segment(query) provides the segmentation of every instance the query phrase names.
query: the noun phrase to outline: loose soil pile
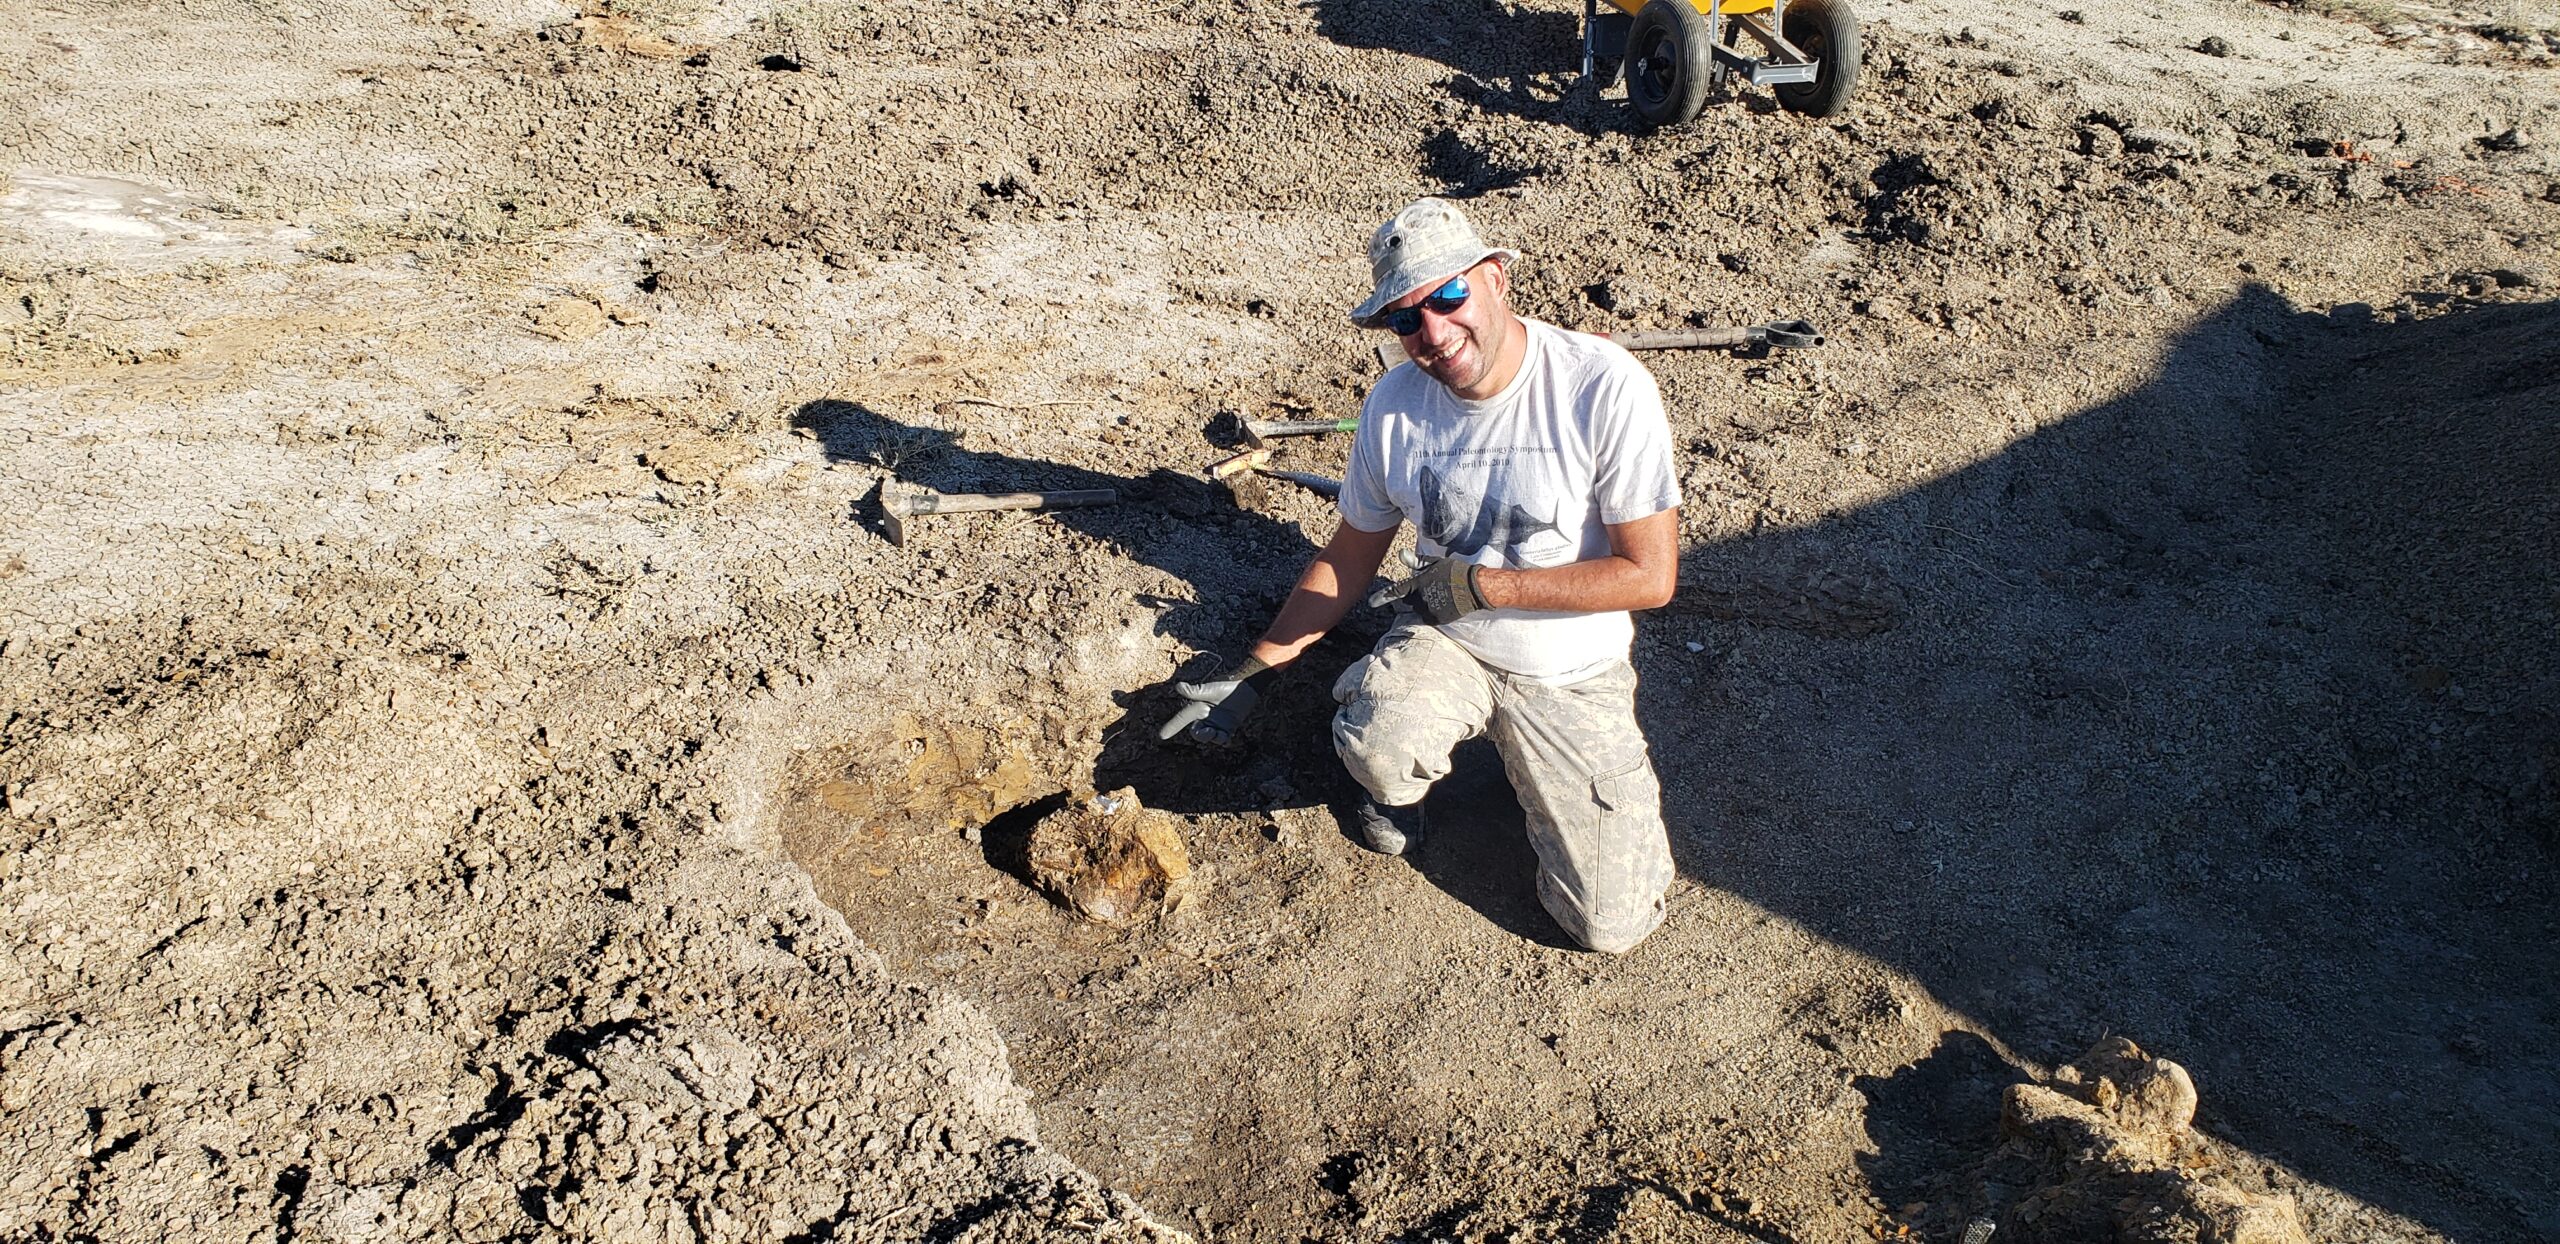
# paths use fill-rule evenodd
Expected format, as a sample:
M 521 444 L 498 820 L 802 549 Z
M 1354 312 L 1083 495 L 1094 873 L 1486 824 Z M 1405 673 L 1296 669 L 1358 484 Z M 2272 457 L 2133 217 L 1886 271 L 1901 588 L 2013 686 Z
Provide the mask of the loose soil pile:
M 2117 1032 L 2190 1071 L 2204 1107 L 2173 1164 L 2326 1240 L 2560 1239 L 2552 850 L 2560 838 L 2560 262 L 2560 15 L 2548 7 L 2323 9 L 2177 0 L 2141 14 L 1867 0 L 1868 78 L 1845 116 L 1809 121 L 1743 93 L 1661 133 L 1572 80 L 1574 6 L 1488 2 L 654 3 L 356 6 L 325 0 L 68 0 L 0 21 L 0 907 L 0 1238 L 1300 1239 L 1954 1239 L 1983 1219 L 2023 1237 L 2039 1186 L 2003 1183 L 2002 1095 Z M 1248 643 L 1331 520 L 1322 501 L 1281 487 L 1244 506 L 1198 477 L 1246 418 L 1352 414 L 1377 364 L 1344 320 L 1374 221 L 1420 192 L 1451 194 L 1523 263 L 1522 308 L 1585 329 L 1812 319 L 1832 340 L 1817 352 L 1654 354 L 1683 454 L 1684 592 L 1641 623 L 1636 658 L 1682 877 L 1665 930 L 1623 960 L 1573 953 L 1534 905 L 1516 805 L 1484 754 L 1432 795 L 1433 838 L 1411 862 L 1368 857 L 1342 836 L 1323 689 L 1380 624 L 1360 617 L 1292 674 L 1236 754 L 1157 745 L 1163 681 Z M 1127 789 L 1184 838 L 1183 901 L 1132 930 L 1080 921 L 1031 886 L 1033 830 L 1084 792 Z M 953 491 L 1118 487 L 1113 508 L 923 519 L 893 548 L 872 498 L 887 477 Z M 1284 465 L 1338 473 L 1339 441 L 1293 444 Z

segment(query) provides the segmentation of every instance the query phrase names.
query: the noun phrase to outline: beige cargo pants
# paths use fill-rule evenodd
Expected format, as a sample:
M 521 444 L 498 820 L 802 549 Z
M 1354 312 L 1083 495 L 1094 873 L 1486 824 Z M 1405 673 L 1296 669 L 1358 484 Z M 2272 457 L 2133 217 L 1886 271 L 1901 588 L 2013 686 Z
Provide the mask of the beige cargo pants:
M 1398 625 L 1336 681 L 1333 736 L 1337 752 L 1353 776 L 1381 803 L 1395 807 L 1416 803 L 1450 768 L 1453 749 L 1468 738 L 1490 735 L 1526 814 L 1527 832 L 1540 863 L 1536 884 L 1541 904 L 1575 940 L 1594 950 L 1623 954 L 1660 926 L 1673 867 L 1660 808 L 1660 790 L 1634 711 L 1635 671 L 1623 660 L 1598 675 L 1567 686 L 1550 686 L 1489 668 L 1428 624 Z

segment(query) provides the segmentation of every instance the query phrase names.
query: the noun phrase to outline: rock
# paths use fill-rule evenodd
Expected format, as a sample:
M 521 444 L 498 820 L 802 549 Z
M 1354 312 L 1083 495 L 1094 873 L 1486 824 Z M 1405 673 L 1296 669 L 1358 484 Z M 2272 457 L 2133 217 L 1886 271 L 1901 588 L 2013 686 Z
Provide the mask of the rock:
M 2113 129 L 2099 125 L 2087 125 L 2079 128 L 2075 133 L 2079 150 L 2083 154 L 2094 158 L 2107 159 L 2120 155 L 2125 150 L 2125 140 Z
M 1589 287 L 1587 292 L 1594 305 L 1625 317 L 1660 307 L 1664 301 L 1662 293 L 1653 285 L 1640 279 L 1621 276 L 1604 281 Z
M 2234 50 L 2229 41 L 2218 35 L 2212 35 L 2204 38 L 2195 45 L 2195 50 L 2200 53 L 2216 57 L 2227 57 L 2232 55 Z
M 1032 829 L 1027 848 L 1028 879 L 1087 920 L 1122 928 L 1176 908 L 1189 896 L 1191 868 L 1180 834 L 1166 815 L 1143 807 L 1132 789 L 1125 787 L 1106 795 L 1087 795 L 1043 819 Z
M 2195 156 L 2197 149 L 2194 140 L 2183 134 L 2171 130 L 2156 128 L 2138 127 L 2124 131 L 2122 138 L 2125 149 L 2138 154 L 2157 154 L 2172 158 L 2189 158 Z
M 982 825 L 1026 800 L 1036 783 L 1031 757 L 1018 738 L 969 724 L 933 722 L 903 710 L 893 715 L 886 731 L 872 737 L 873 750 L 903 757 L 902 764 L 865 765 L 819 784 L 816 792 L 822 805 L 854 827 L 896 833 L 944 832 Z
M 2199 1099 L 2187 1071 L 2173 1062 L 2147 1056 L 2132 1041 L 2118 1037 L 2105 1040 L 2084 1055 L 2074 1069 L 2090 1091 L 2084 1099 L 2107 1113 L 2118 1125 L 2135 1131 L 2174 1138 L 2190 1130 Z
M 2062 1068 L 2044 1085 L 2012 1085 L 2003 1100 L 2002 1131 L 2010 1140 L 1985 1163 L 1985 1171 L 2025 1175 L 2030 1186 L 2016 1196 L 1991 1196 L 1986 1179 L 1985 1203 L 2008 1207 L 2000 1220 L 1999 1240 L 2052 1244 L 2104 1238 L 2132 1244 L 2304 1244 L 2307 1239 L 2290 1197 L 2241 1190 L 2210 1174 L 2210 1153 L 2191 1131 L 2198 1098 L 2190 1076 L 2175 1063 L 2148 1056 L 2129 1040 L 2113 1037 L 2095 1046 L 2074 1065 Z
M 2192 1180 L 2156 1178 L 2152 1195 L 2158 1199 L 2126 1215 L 2119 1223 L 2117 1239 L 2146 1242 L 2197 1241 L 2215 1244 L 2303 1244 L 2308 1239 L 2290 1197 L 2258 1195 Z M 2135 1201 L 2149 1200 L 2137 1194 Z
M 2001 1121 L 2003 1133 L 2065 1157 L 2068 1162 L 2088 1164 L 2157 1159 L 2153 1147 L 2113 1126 L 2099 1108 L 2051 1087 L 2022 1084 L 2012 1086 L 2004 1096 Z
M 606 311 L 583 299 L 570 298 L 557 300 L 528 312 L 535 333 L 554 340 L 565 341 L 583 340 L 603 330 L 608 322 Z
M 693 486 L 714 482 L 724 473 L 753 454 L 750 448 L 729 444 L 702 435 L 681 435 L 644 451 L 640 456 L 642 462 L 656 472 L 659 478 L 678 485 Z
M 2530 149 L 2533 144 L 2529 136 L 2517 127 L 2510 127 L 2502 132 L 2479 139 L 2478 144 L 2486 150 L 2494 152 L 2514 152 Z

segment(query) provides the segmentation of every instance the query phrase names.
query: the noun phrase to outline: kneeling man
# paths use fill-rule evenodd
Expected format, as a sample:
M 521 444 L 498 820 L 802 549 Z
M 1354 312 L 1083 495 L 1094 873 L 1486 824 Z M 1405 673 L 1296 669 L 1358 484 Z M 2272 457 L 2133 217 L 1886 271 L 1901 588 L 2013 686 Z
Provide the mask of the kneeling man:
M 1666 604 L 1676 586 L 1679 500 L 1665 412 L 1653 377 L 1620 346 L 1515 315 L 1507 304 L 1513 251 L 1486 247 L 1455 205 L 1424 198 L 1377 229 L 1369 249 L 1374 290 L 1350 315 L 1357 324 L 1396 333 L 1410 362 L 1384 376 L 1364 405 L 1339 500 L 1341 523 L 1243 663 L 1212 682 L 1176 684 L 1188 704 L 1162 730 L 1223 744 L 1283 668 L 1340 621 L 1377 572 L 1404 522 L 1415 526 L 1422 565 L 1371 599 L 1399 606 L 1394 628 L 1335 683 L 1334 745 L 1367 794 L 1357 834 L 1370 849 L 1400 855 L 1422 834 L 1421 802 L 1463 740 L 1490 734 L 1521 801 L 1539 863 L 1538 898 L 1574 940 L 1597 951 L 1626 952 L 1659 926 L 1672 869 L 1656 779 L 1634 711 L 1631 610 Z

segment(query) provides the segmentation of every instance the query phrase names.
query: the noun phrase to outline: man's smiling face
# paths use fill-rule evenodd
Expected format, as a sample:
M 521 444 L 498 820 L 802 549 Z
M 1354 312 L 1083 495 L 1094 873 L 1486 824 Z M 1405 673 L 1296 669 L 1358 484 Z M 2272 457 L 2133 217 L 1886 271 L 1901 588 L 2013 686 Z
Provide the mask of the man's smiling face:
M 1519 328 L 1505 301 L 1507 279 L 1499 259 L 1486 259 L 1459 275 L 1467 284 L 1468 297 L 1460 307 L 1444 312 L 1423 304 L 1448 284 L 1445 279 L 1394 301 L 1386 311 L 1420 307 L 1421 322 L 1416 331 L 1398 338 L 1406 354 L 1422 371 L 1462 398 L 1477 399 L 1493 396 L 1511 376 L 1496 371 Z

